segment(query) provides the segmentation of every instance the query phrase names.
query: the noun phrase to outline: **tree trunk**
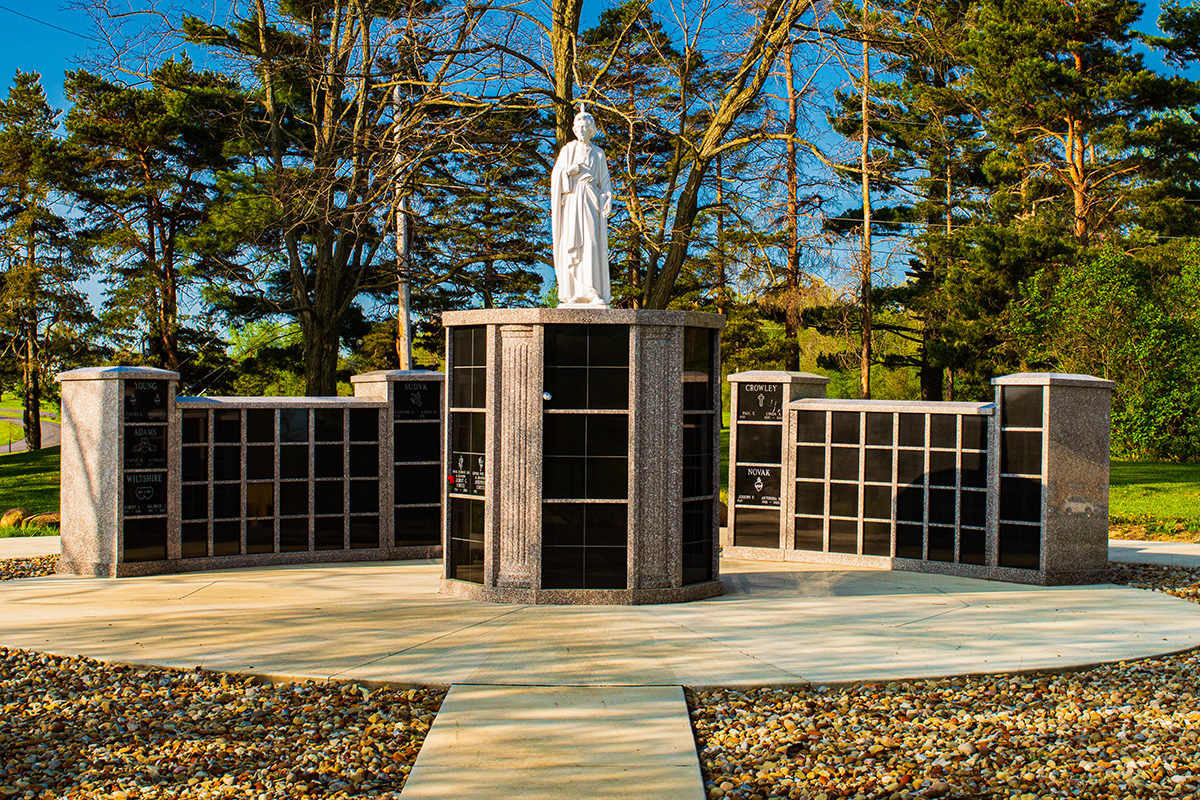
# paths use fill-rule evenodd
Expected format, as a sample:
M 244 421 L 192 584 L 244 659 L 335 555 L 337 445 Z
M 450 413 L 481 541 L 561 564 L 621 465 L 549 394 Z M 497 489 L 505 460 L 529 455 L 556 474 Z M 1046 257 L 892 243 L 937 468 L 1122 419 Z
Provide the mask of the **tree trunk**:
M 798 341 L 800 294 L 799 241 L 797 217 L 798 213 L 798 184 L 797 151 L 795 140 L 798 115 L 798 98 L 794 81 L 793 48 L 790 40 L 783 52 L 786 87 L 787 112 L 785 166 L 787 186 L 786 215 L 787 234 L 785 316 L 785 336 L 787 343 L 785 370 L 799 371 L 799 345 Z
M 24 401 L 23 424 L 27 449 L 31 451 L 41 449 L 40 412 L 40 379 L 37 356 L 37 319 L 35 310 L 31 309 L 28 313 L 25 325 L 25 356 L 23 360 Z
M 177 282 L 173 266 L 169 261 L 165 261 L 163 272 L 163 285 L 161 297 L 162 307 L 161 322 L 162 328 L 162 340 L 166 368 L 178 372 L 182 363 L 179 355 L 178 338 Z
M 494 261 L 490 259 L 484 261 L 483 279 L 481 290 L 481 295 L 484 308 L 494 308 L 494 292 L 496 280 Z
M 307 324 L 302 317 L 301 324 L 304 344 L 305 392 L 307 396 L 336 396 L 337 392 L 336 373 L 340 342 L 340 325 L 316 320 L 309 314 Z
M 860 331 L 860 393 L 862 398 L 870 398 L 870 370 L 872 354 L 872 267 L 871 204 L 869 166 L 869 48 L 866 31 L 868 20 L 868 1 L 863 0 L 862 80 L 862 137 L 861 150 L 862 204 L 863 219 L 862 234 L 860 305 L 861 310 Z
M 725 247 L 725 220 L 723 157 L 719 155 L 716 162 L 716 200 L 717 208 L 716 251 L 716 306 L 719 314 L 728 316 L 729 296 L 727 263 Z
M 413 370 L 411 318 L 410 249 L 411 249 L 408 200 L 400 178 L 401 152 L 400 130 L 397 124 L 393 163 L 396 173 L 393 177 L 396 248 L 398 283 L 398 302 L 397 331 L 395 345 L 400 370 Z M 400 89 L 395 87 L 392 97 L 393 123 L 397 123 L 401 113 L 402 99 Z
M 553 81 L 556 127 L 556 139 L 555 154 L 566 143 L 574 139 L 572 125 L 574 116 L 573 97 L 575 62 L 574 47 L 584 0 L 552 0 L 551 6 L 552 24 L 550 36 L 554 68 Z
M 410 240 L 409 233 L 407 197 L 402 196 L 397 198 L 396 229 L 398 280 L 398 304 L 397 333 L 395 345 L 400 370 L 413 370 L 411 307 L 409 268 Z
M 930 342 L 933 338 L 930 322 L 927 316 L 922 331 L 922 339 L 920 347 L 920 361 L 919 376 L 921 392 L 921 399 L 925 401 L 941 401 L 943 397 L 943 368 L 931 364 L 928 357 Z

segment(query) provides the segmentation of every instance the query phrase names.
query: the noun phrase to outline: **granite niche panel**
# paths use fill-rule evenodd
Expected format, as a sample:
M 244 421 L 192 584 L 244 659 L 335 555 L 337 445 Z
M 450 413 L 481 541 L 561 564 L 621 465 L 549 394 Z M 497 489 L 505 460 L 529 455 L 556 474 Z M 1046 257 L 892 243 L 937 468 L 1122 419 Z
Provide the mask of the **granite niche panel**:
M 64 446 L 63 491 L 74 502 L 64 521 L 64 541 L 60 572 L 116 576 L 266 564 L 440 556 L 442 447 L 441 400 L 442 374 L 426 372 L 379 372 L 354 377 L 356 396 L 332 398 L 176 397 L 177 373 L 149 368 L 101 368 L 63 372 Z
M 995 378 L 996 402 L 976 403 L 837 400 L 809 397 L 787 402 L 782 414 L 773 407 L 771 383 L 786 385 L 787 373 L 734 374 L 730 480 L 733 509 L 725 554 L 736 557 L 878 566 L 1040 584 L 1088 582 L 1102 579 L 1107 555 L 1107 524 L 1109 397 L 1113 383 L 1085 376 L 1038 373 Z M 781 437 L 766 426 L 782 416 Z

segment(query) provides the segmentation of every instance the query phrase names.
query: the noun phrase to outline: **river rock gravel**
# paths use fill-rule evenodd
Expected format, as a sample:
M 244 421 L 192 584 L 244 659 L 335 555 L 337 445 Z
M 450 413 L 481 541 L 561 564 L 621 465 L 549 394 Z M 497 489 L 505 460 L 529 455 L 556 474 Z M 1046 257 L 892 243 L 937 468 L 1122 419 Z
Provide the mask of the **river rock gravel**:
M 0 647 L 0 798 L 107 798 L 117 800 L 140 798 L 397 798 L 445 693 L 426 689 L 401 690 L 311 681 L 268 684 L 259 679 L 202 671 L 176 671 L 108 665 L 87 658 L 55 656 Z
M 811 800 L 898 798 L 1014 798 L 1021 800 L 1052 798 L 1200 798 L 1200 651 L 1109 665 L 1072 673 L 1010 675 L 884 683 L 835 688 L 688 691 L 694 733 L 708 798 L 804 798 Z M 1200 569 L 1112 563 L 1110 581 L 1200 602 Z
M 0 559 L 0 581 L 47 576 L 55 573 L 58 557 L 57 555 L 51 554 L 36 557 Z
M 708 798 L 803 798 L 810 800 L 897 798 L 1080 798 L 1195 798 L 1200 796 L 1200 652 L 1193 652 L 1060 674 L 1042 673 L 883 683 L 829 688 L 687 691 L 693 728 Z M 397 797 L 444 695 L 432 690 L 394 690 L 315 682 L 266 684 L 254 678 L 107 665 L 91 660 L 0 648 L 0 800 L 11 798 L 255 798 Z M 1111 581 L 1200 602 L 1200 569 L 1112 564 Z M 53 573 L 55 556 L 0 561 L 0 581 Z

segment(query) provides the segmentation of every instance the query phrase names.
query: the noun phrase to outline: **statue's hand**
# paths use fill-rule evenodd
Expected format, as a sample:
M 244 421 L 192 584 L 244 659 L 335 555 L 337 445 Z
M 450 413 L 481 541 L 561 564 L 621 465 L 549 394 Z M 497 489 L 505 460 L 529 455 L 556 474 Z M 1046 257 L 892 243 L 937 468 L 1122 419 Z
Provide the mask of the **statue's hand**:
M 578 175 L 582 169 L 582 165 L 578 164 L 573 164 L 566 169 L 566 175 L 573 177 Z

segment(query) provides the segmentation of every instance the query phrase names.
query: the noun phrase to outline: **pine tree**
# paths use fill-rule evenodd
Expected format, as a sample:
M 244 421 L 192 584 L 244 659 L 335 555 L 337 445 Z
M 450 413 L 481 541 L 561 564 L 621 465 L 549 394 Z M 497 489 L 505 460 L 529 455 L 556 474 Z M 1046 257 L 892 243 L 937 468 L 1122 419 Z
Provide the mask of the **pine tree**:
M 1012 209 L 1013 215 L 1058 214 L 1067 221 L 1066 231 L 1085 247 L 1096 233 L 1114 230 L 1143 215 L 1149 184 L 1166 178 L 1157 168 L 1195 145 L 1194 125 L 1179 125 L 1176 113 L 1197 103 L 1196 86 L 1189 80 L 1164 78 L 1145 68 L 1141 54 L 1133 48 L 1139 37 L 1134 28 L 1144 7 L 1134 0 L 981 0 L 964 49 L 972 69 L 972 89 L 990 141 L 996 144 L 985 165 L 993 180 L 1007 184 L 992 202 Z
M 28 449 L 41 448 L 40 411 L 46 372 L 83 345 L 82 338 L 92 317 L 87 302 L 75 286 L 83 257 L 59 208 L 63 151 L 54 134 L 58 113 L 50 107 L 37 74 L 18 71 L 6 99 L 0 103 L 0 227 L 0 244 L 6 252 L 0 279 L 0 331 L 5 336 L 4 351 L 14 356 L 20 367 L 23 390 L 23 422 Z
M 68 73 L 64 91 L 74 104 L 66 120 L 72 157 L 72 190 L 78 199 L 85 223 L 82 235 L 109 268 L 106 320 L 127 351 L 142 349 L 152 363 L 178 371 L 184 363 L 180 336 L 185 336 L 179 296 L 186 285 L 203 279 L 212 265 L 191 247 L 216 193 L 216 173 L 232 166 L 224 150 L 232 131 L 227 100 L 237 92 L 230 82 L 211 73 L 197 73 L 187 59 L 168 61 L 153 71 L 149 87 L 119 85 L 82 70 Z
M 536 304 L 543 282 L 538 267 L 550 262 L 551 243 L 536 198 L 545 193 L 545 167 L 538 150 L 544 134 L 549 132 L 549 121 L 534 109 L 495 111 L 469 129 L 470 146 L 463 152 L 449 153 L 427 164 L 420 175 L 413 200 L 422 213 L 413 215 L 414 257 L 414 282 L 429 304 L 438 295 L 437 304 L 446 308 L 481 307 L 518 307 Z

